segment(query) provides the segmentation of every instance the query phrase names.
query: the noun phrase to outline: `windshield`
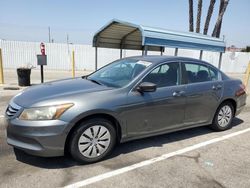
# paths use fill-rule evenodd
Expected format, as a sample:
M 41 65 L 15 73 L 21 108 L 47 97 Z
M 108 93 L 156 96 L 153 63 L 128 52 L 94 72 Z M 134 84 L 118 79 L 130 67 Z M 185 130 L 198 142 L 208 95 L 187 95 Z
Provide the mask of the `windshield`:
M 152 64 L 149 62 L 132 59 L 122 59 L 124 60 L 119 60 L 112 63 L 95 72 L 86 78 L 97 83 L 111 87 L 123 87 L 129 83 L 147 67 Z

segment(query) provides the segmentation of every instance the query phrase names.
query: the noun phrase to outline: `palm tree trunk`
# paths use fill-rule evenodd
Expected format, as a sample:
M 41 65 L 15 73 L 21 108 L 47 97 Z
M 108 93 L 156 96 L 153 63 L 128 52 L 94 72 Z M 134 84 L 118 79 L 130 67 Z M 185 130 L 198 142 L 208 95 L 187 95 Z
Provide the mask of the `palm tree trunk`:
M 201 20 L 202 8 L 202 0 L 199 0 L 198 3 L 197 17 L 196 26 L 196 33 L 200 33 L 200 24 Z
M 216 37 L 219 38 L 220 36 L 221 29 L 222 23 L 221 21 L 218 27 L 218 32 L 216 33 Z M 224 6 L 224 0 L 220 0 L 219 14 L 220 12 L 221 14 L 222 9 Z
M 219 32 L 218 34 L 219 29 L 219 25 L 223 24 L 222 23 L 223 17 L 226 10 L 227 6 L 229 2 L 229 0 L 224 0 L 224 6 L 223 6 L 221 11 L 218 16 L 215 26 L 213 31 L 212 36 L 215 37 L 219 38 L 220 34 Z
M 211 0 L 210 3 L 207 14 L 206 21 L 205 22 L 203 34 L 207 35 L 207 34 L 209 27 L 210 22 L 212 14 L 213 14 L 214 6 L 214 5 L 216 1 L 217 0 Z
M 194 31 L 193 20 L 193 0 L 189 0 L 189 31 L 192 32 Z

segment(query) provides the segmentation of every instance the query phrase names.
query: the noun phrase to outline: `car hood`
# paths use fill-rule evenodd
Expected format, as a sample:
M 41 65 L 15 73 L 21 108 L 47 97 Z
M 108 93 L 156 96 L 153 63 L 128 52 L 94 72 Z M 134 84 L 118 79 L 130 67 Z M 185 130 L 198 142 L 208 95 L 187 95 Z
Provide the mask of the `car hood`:
M 63 99 L 68 100 L 76 94 L 81 94 L 100 91 L 109 90 L 113 88 L 99 85 L 88 80 L 80 78 L 76 78 L 74 79 L 68 79 L 50 82 L 30 87 L 26 89 L 17 95 L 13 98 L 14 103 L 24 107 L 28 107 L 34 104 L 42 101 L 60 98 L 65 98 Z

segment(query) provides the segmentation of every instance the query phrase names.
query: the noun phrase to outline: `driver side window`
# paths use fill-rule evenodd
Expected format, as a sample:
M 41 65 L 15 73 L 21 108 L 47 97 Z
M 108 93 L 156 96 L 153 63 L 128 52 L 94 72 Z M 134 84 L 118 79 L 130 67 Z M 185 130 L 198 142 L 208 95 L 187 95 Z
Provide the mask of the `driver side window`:
M 144 78 L 142 82 L 150 82 L 156 84 L 159 89 L 159 87 L 163 87 L 179 85 L 179 78 L 180 72 L 179 63 L 176 63 L 172 62 L 174 63 L 169 63 L 163 64 L 157 67 Z

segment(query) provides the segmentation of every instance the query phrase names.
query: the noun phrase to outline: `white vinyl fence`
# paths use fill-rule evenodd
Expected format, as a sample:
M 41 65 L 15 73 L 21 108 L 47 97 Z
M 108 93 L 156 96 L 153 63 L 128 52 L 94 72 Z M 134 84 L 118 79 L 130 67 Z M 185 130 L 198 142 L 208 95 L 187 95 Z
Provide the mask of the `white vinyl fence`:
M 73 49 L 75 52 L 75 60 L 76 70 L 94 70 L 95 64 L 95 49 L 90 45 L 69 44 L 55 43 L 45 43 L 47 59 L 47 64 L 46 69 L 53 70 L 71 70 L 71 56 Z M 3 57 L 3 63 L 4 69 L 15 69 L 22 66 L 29 64 L 33 66 L 39 68 L 36 64 L 36 55 L 40 53 L 40 42 L 34 42 L 8 41 L 0 39 L 0 48 L 2 49 Z M 250 53 L 236 52 L 227 52 L 223 54 L 222 61 L 222 69 L 224 72 L 237 73 L 244 73 L 250 60 Z M 119 58 L 120 54 L 120 51 L 116 49 L 112 49 L 98 48 L 98 68 Z M 204 60 L 218 67 L 219 53 L 211 52 L 203 52 L 203 60 Z M 195 50 L 189 50 L 179 49 L 178 56 L 191 57 L 195 58 L 199 58 L 199 51 Z M 141 51 L 124 50 L 123 54 L 126 57 L 137 55 L 141 55 Z M 165 55 L 174 55 L 174 49 L 170 48 L 166 48 L 164 54 Z M 148 52 L 148 55 L 158 54 L 159 56 L 160 52 Z

